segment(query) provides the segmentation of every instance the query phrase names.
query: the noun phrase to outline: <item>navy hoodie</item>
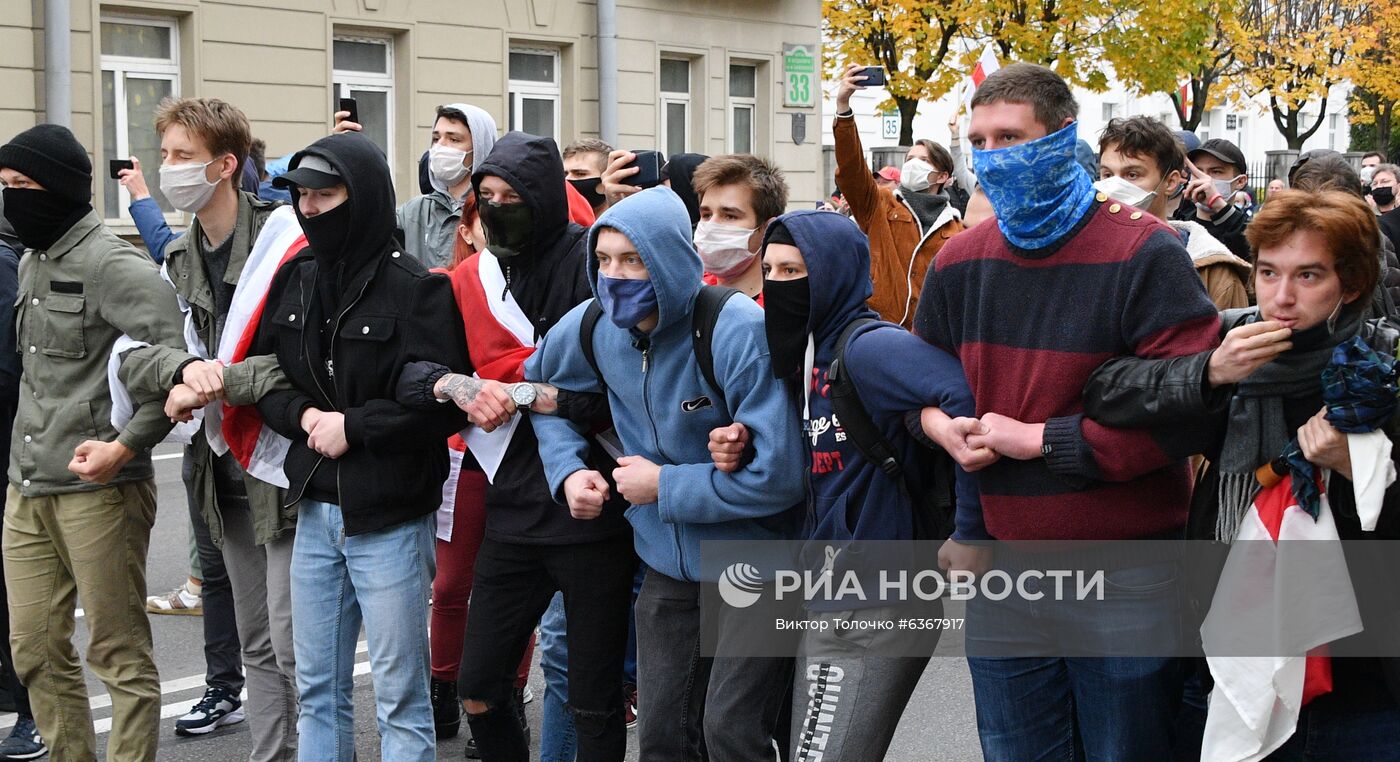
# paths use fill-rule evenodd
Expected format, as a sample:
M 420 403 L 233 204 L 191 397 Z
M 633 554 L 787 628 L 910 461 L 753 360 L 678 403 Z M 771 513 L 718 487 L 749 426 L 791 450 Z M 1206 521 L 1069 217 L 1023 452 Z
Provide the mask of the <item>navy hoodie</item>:
M 866 304 L 872 293 L 868 239 L 851 219 L 833 212 L 806 210 L 785 214 L 775 221 L 787 228 L 803 257 L 807 268 L 811 303 L 808 328 L 816 345 L 814 368 L 805 384 L 809 418 L 805 440 L 810 456 L 811 541 L 829 542 L 852 540 L 913 540 L 913 507 L 905 487 L 866 459 L 846 435 L 832 409 L 826 377 L 840 334 L 854 319 L 878 317 Z M 858 330 L 846 349 L 846 368 L 871 419 L 895 447 L 903 464 L 915 464 L 919 445 L 904 427 L 905 412 L 936 405 L 953 417 L 975 415 L 972 395 L 958 359 L 892 323 L 878 322 Z M 957 469 L 960 530 L 964 514 L 979 515 L 975 477 Z M 977 535 L 976 529 L 961 534 Z

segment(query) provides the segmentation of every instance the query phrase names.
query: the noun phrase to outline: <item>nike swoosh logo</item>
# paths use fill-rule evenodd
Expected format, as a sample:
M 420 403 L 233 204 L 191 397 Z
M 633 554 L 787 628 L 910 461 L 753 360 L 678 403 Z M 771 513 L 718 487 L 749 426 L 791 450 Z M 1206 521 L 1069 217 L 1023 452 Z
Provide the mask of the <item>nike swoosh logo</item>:
M 688 413 L 697 411 L 703 408 L 712 406 L 713 403 L 708 396 L 702 396 L 692 400 L 687 400 L 682 402 L 681 406 L 683 411 Z

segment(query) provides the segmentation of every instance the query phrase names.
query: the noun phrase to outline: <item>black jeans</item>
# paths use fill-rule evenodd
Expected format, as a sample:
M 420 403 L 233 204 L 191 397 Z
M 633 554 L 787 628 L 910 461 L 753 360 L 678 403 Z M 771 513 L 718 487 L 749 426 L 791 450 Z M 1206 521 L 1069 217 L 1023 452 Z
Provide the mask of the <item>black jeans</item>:
M 182 474 L 186 489 L 190 521 L 195 534 L 197 550 L 204 578 L 202 592 L 204 651 L 206 663 L 206 684 L 210 687 L 223 687 L 237 695 L 243 690 L 244 682 L 241 647 L 237 631 L 233 592 L 224 564 L 222 553 L 213 543 L 208 525 L 196 501 L 192 484 L 193 459 L 191 448 L 186 446 L 183 461 Z
M 650 568 L 636 603 L 638 655 L 639 735 L 641 759 L 683 762 L 759 762 L 778 759 L 773 741 L 781 705 L 791 700 L 793 658 L 734 657 L 708 658 L 701 655 L 701 584 L 673 579 Z
M 568 650 L 569 708 L 578 730 L 578 762 L 614 762 L 625 758 L 626 732 L 618 683 L 625 656 L 632 585 L 638 562 L 629 534 L 613 539 L 572 545 L 530 545 L 500 542 L 486 537 L 478 551 L 459 680 L 460 697 L 487 703 L 491 711 L 467 717 L 474 738 L 485 762 L 514 762 L 528 760 L 528 743 L 515 717 L 513 687 L 516 669 L 531 634 L 557 590 L 563 593 Z
M 10 622 L 7 592 L 4 582 L 3 568 L 0 566 L 0 687 L 9 692 L 13 698 L 17 712 L 21 717 L 33 717 L 27 691 L 20 681 L 15 671 L 10 642 Z M 8 468 L 12 427 L 17 413 L 17 400 L 7 394 L 0 401 L 0 462 Z

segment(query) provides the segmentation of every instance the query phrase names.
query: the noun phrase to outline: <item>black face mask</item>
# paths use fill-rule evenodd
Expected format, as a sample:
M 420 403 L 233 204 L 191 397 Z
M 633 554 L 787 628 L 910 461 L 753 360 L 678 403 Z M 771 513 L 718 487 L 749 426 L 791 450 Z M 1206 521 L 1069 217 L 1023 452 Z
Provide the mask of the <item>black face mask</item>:
M 765 322 L 765 330 L 774 377 L 780 379 L 795 376 L 803 370 L 809 331 L 810 301 L 810 291 L 808 278 L 783 281 L 765 280 L 763 287 Z
M 1387 206 L 1395 201 L 1395 188 L 1391 187 L 1376 187 L 1371 189 L 1371 195 L 1376 204 L 1382 206 Z
M 29 249 L 48 249 L 55 243 L 83 216 L 92 208 L 86 203 L 76 202 L 51 192 L 37 189 L 3 188 L 4 213 L 21 242 Z
M 295 213 L 311 247 L 314 256 L 323 266 L 340 262 L 344 257 L 349 244 L 349 240 L 354 219 L 351 202 L 347 200 L 334 208 L 311 217 L 304 216 L 298 204 L 294 204 Z
M 591 207 L 596 208 L 603 204 L 605 197 L 598 190 L 601 183 L 601 178 L 588 178 L 586 179 L 571 179 L 567 181 L 585 198 Z
M 502 204 L 495 202 L 484 202 L 478 208 L 489 251 L 499 259 L 506 259 L 524 254 L 530 242 L 533 225 L 533 215 L 529 206 L 525 203 Z

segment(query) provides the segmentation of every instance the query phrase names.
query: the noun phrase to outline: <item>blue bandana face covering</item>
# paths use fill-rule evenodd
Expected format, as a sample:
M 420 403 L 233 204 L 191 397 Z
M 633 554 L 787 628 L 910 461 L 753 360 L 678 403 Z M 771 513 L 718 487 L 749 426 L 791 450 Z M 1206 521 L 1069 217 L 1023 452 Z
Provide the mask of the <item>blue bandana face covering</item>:
M 602 309 L 616 325 L 624 329 L 631 329 L 658 309 L 657 295 L 651 280 L 641 280 L 612 278 L 599 274 L 597 283 L 598 296 Z
M 1038 249 L 1057 242 L 1079 222 L 1092 203 L 1095 195 L 1091 178 L 1076 161 L 1077 123 L 1073 123 L 1059 131 L 1026 143 L 1001 149 L 973 151 L 973 163 L 978 181 L 995 210 L 999 229 L 1010 243 L 1021 249 Z

